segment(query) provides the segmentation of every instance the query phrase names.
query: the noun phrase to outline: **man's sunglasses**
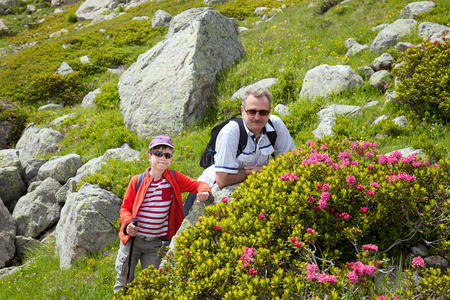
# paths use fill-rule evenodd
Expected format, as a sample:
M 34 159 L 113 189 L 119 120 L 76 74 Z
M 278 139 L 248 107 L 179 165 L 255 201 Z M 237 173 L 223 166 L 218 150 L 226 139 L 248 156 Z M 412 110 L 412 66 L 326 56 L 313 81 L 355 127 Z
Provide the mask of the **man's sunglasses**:
M 153 154 L 158 157 L 159 157 L 159 158 L 163 156 L 167 159 L 173 158 L 171 157 L 174 156 L 170 153 L 164 153 L 160 151 L 156 151 L 151 154 Z
M 255 116 L 258 112 L 260 116 L 266 116 L 270 114 L 270 110 L 261 110 L 249 109 L 247 110 L 245 109 L 246 114 L 251 116 Z

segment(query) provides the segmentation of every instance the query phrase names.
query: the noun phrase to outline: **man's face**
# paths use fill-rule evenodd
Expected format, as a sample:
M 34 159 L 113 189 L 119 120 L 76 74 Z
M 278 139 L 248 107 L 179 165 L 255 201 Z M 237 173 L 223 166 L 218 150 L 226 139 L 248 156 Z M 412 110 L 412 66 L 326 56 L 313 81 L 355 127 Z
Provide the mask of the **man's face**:
M 260 135 L 262 130 L 268 121 L 270 116 L 270 107 L 269 102 L 265 96 L 256 97 L 250 94 L 246 99 L 245 106 L 241 106 L 241 110 L 242 116 L 248 129 L 253 132 L 256 136 Z M 265 115 L 263 114 L 268 113 Z

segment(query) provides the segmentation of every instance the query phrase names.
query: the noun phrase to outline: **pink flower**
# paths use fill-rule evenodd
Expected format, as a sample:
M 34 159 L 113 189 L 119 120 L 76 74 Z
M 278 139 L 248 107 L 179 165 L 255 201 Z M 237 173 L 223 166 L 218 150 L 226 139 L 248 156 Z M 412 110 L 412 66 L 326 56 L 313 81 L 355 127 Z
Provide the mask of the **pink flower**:
M 186 255 L 189 255 L 190 253 L 190 251 L 188 249 L 186 252 Z
M 303 246 L 303 242 L 295 242 L 294 245 L 297 249 L 298 248 L 302 246 Z
M 258 271 L 256 269 L 252 268 L 249 269 L 249 273 L 250 275 L 254 275 L 258 274 Z
M 327 146 L 324 144 L 323 143 L 320 147 L 321 150 L 323 151 L 327 150 Z
M 310 273 L 314 273 L 314 275 L 317 271 L 318 266 L 315 264 L 308 264 L 307 267 L 307 272 Z
M 317 185 L 316 183 L 316 187 L 319 191 L 322 187 L 320 183 L 319 182 Z
M 423 259 L 419 256 L 415 257 L 414 257 L 412 261 L 412 265 L 416 267 L 417 266 L 424 268 L 425 267 L 425 263 Z
M 294 237 L 293 236 L 290 240 L 291 243 L 293 243 L 297 242 L 297 239 Z
M 377 261 L 376 263 L 378 267 L 381 266 L 382 262 L 381 261 Z
M 348 280 L 349 278 L 350 283 L 357 283 L 359 278 L 358 277 L 356 273 L 354 272 L 356 271 L 351 271 L 353 272 L 349 272 L 347 275 Z
M 366 244 L 361 247 L 365 250 L 371 250 L 377 252 L 378 252 L 378 246 L 374 244 Z
M 310 146 L 314 146 L 316 143 L 310 140 L 307 140 L 306 143 L 306 145 Z
M 375 188 L 380 188 L 380 186 L 377 182 L 374 182 L 370 183 L 370 187 L 371 186 Z
M 372 165 L 368 165 L 368 169 L 371 170 L 373 170 L 374 166 Z
M 359 191 L 365 188 L 364 187 L 364 186 L 359 184 L 357 185 L 356 186 L 357 190 L 359 190 Z
M 263 220 L 261 219 L 264 219 L 266 216 L 262 213 L 261 213 L 258 215 L 259 219 Z
M 323 188 L 322 186 L 323 191 L 328 191 L 329 189 L 329 184 L 323 184 Z
M 386 156 L 382 154 L 379 156 L 378 162 L 381 164 L 385 164 L 389 161 L 388 160 L 387 156 Z
M 319 203 L 318 201 L 319 205 L 318 208 L 320 209 L 324 209 L 328 206 L 328 202 L 325 200 L 321 199 L 320 201 L 319 199 Z
M 433 164 L 433 168 L 439 168 L 439 165 L 437 164 Z
M 341 217 L 347 220 L 348 218 L 349 220 L 350 216 L 348 213 L 344 212 L 340 214 Z
M 333 275 L 328 275 L 327 277 L 327 281 L 331 283 L 337 283 L 337 277 Z
M 326 201 L 328 201 L 330 199 L 330 195 L 329 192 L 322 192 L 321 195 L 321 200 Z
M 368 208 L 366 207 L 361 207 L 360 209 L 362 213 L 366 214 L 368 212 Z
M 311 228 L 307 228 L 307 233 L 314 234 L 315 234 L 315 230 Z
M 218 231 L 222 230 L 221 226 L 219 225 L 214 225 L 215 230 Z
M 346 181 L 348 185 L 352 186 L 356 181 L 355 177 L 350 175 L 348 177 L 347 175 Z
M 373 153 L 372 153 L 369 151 L 368 151 L 364 154 L 366 155 L 364 156 L 368 158 L 373 157 Z
M 351 165 L 355 166 L 359 166 L 359 162 L 357 161 L 353 161 L 352 160 Z
M 375 192 L 374 190 L 368 190 L 367 192 L 370 196 L 374 196 Z
M 364 273 L 367 275 L 371 276 L 375 276 L 374 275 L 376 271 L 376 267 L 373 265 L 366 265 L 364 269 Z
M 223 197 L 221 200 L 221 202 L 226 203 L 230 200 L 226 197 Z
M 386 297 L 382 295 L 381 295 L 376 298 L 379 300 L 386 300 Z
M 314 203 L 315 200 L 313 196 L 309 195 L 308 198 L 308 199 L 310 203 Z

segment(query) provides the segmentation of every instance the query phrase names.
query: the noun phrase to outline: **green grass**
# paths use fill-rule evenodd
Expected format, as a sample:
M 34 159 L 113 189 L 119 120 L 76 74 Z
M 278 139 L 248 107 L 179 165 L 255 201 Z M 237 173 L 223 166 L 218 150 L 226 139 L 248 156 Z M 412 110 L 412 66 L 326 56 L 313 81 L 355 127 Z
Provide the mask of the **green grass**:
M 257 18 L 247 11 L 238 23 L 252 30 L 240 36 L 247 52 L 246 56 L 219 74 L 216 93 L 207 109 L 207 115 L 203 121 L 174 138 L 175 148 L 175 159 L 172 167 L 194 178 L 200 174 L 199 160 L 202 152 L 209 139 L 209 132 L 213 125 L 239 111 L 240 101 L 230 99 L 233 93 L 241 87 L 269 77 L 281 79 L 272 89 L 275 104 L 287 104 L 291 113 L 283 118 L 297 145 L 313 138 L 312 131 L 318 124 L 316 113 L 330 104 L 362 105 L 376 99 L 380 105 L 364 110 L 360 117 L 339 117 L 336 128 L 337 136 L 378 142 L 382 153 L 409 146 L 424 149 L 431 158 L 446 157 L 450 144 L 447 124 L 435 124 L 431 118 L 420 119 L 404 107 L 392 105 L 383 107 L 384 95 L 367 85 L 355 91 L 332 95 L 326 99 L 307 100 L 299 97 L 303 78 L 308 70 L 321 64 L 349 64 L 353 69 L 370 64 L 376 56 L 368 51 L 346 58 L 344 41 L 350 37 L 369 47 L 376 34 L 369 29 L 382 23 L 389 23 L 397 19 L 402 8 L 411 1 L 403 0 L 359 0 L 336 6 L 323 15 L 315 14 L 316 7 L 308 7 L 310 1 L 293 1 L 295 5 L 278 14 L 271 22 L 263 22 L 255 26 Z M 168 0 L 160 2 L 150 2 L 130 10 L 123 16 L 75 31 L 71 30 L 81 22 L 73 24 L 68 21 L 68 16 L 74 13 L 80 4 L 68 5 L 62 14 L 45 16 L 46 22 L 27 28 L 23 26 L 30 18 L 22 16 L 4 16 L 13 33 L 0 38 L 0 47 L 38 40 L 39 45 L 0 57 L 0 65 L 7 64 L 0 71 L 0 98 L 14 102 L 24 97 L 34 75 L 53 73 L 63 61 L 67 61 L 80 75 L 86 92 L 118 79 L 107 72 L 106 68 L 123 64 L 128 67 L 141 54 L 163 39 L 167 29 L 150 29 L 149 21 L 139 22 L 130 20 L 135 16 L 147 15 L 151 17 L 157 9 L 163 9 L 173 15 L 192 7 L 204 6 L 203 1 Z M 115 275 L 114 262 L 117 249 L 116 244 L 107 248 L 108 256 L 102 251 L 78 262 L 70 270 L 59 270 L 59 260 L 54 255 L 53 242 L 29 253 L 32 263 L 21 271 L 11 276 L 0 278 L 0 299 L 111 299 Z M 90 181 L 121 194 L 131 176 L 145 168 L 145 153 L 149 140 L 141 140 L 124 126 L 119 109 L 108 102 L 107 108 L 90 110 L 75 106 L 55 112 L 38 112 L 34 110 L 48 99 L 39 99 L 30 104 L 26 117 L 39 126 L 46 126 L 55 118 L 74 111 L 75 117 L 57 128 L 66 135 L 61 144 L 61 154 L 76 153 L 85 161 L 103 154 L 107 149 L 118 147 L 125 142 L 142 153 L 142 161 L 131 166 L 118 162 L 112 162 L 96 175 L 89 177 Z M 420 22 L 432 21 L 450 25 L 448 0 L 435 0 L 439 8 L 419 17 Z M 405 114 L 410 124 L 405 128 L 397 128 L 387 121 L 375 127 L 370 124 L 380 114 L 388 114 L 392 118 Z M 239 13 L 230 3 L 216 6 L 220 12 Z M 69 33 L 59 38 L 47 39 L 48 35 L 63 28 L 69 29 Z M 79 64 L 79 56 L 88 55 L 93 63 L 90 67 Z M 31 17 L 37 21 L 52 9 L 45 8 Z M 291 1 L 283 1 L 289 6 Z

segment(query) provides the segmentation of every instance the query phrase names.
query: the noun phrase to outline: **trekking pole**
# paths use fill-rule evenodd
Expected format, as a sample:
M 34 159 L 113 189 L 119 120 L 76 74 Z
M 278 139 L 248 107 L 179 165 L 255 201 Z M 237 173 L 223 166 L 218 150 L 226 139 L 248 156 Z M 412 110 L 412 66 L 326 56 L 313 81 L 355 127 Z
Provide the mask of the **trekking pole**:
M 126 275 L 125 288 L 128 283 L 130 274 L 131 263 L 132 257 L 132 253 L 134 244 L 135 236 L 131 236 L 133 237 L 130 237 L 130 250 L 128 258 L 127 274 Z M 135 226 L 139 225 L 138 224 L 138 220 L 137 218 L 133 218 L 132 223 Z

